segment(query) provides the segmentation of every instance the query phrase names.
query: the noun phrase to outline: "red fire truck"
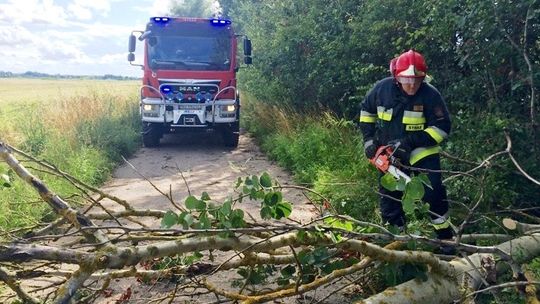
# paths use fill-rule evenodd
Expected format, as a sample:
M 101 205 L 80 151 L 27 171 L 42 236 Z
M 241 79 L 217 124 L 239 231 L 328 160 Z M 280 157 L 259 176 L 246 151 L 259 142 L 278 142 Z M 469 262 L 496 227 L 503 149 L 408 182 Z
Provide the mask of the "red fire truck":
M 245 36 L 235 34 L 230 20 L 218 18 L 212 19 L 165 17 L 152 17 L 147 25 L 145 31 L 133 31 L 129 38 L 129 48 L 128 61 L 133 65 L 140 66 L 144 72 L 142 80 L 140 110 L 142 121 L 142 139 L 146 147 L 158 146 L 163 135 L 167 133 L 214 130 L 220 132 L 226 146 L 236 147 L 238 143 L 240 110 L 240 99 L 236 84 L 236 73 L 240 66 L 237 50 L 238 37 L 243 37 L 244 63 L 251 64 L 251 41 Z M 137 38 L 144 43 L 144 64 L 134 64 Z

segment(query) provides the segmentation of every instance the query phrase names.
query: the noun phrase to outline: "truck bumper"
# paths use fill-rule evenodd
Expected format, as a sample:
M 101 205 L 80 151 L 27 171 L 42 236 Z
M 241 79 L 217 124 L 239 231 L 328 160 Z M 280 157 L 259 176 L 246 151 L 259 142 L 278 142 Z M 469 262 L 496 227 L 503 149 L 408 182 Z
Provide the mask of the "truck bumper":
M 168 125 L 171 128 L 211 128 L 217 125 L 226 125 L 238 122 L 238 115 L 239 111 L 237 101 L 233 99 L 221 99 L 211 103 L 176 103 L 170 102 L 157 98 L 145 98 L 141 100 L 140 111 L 143 123 L 144 122 Z

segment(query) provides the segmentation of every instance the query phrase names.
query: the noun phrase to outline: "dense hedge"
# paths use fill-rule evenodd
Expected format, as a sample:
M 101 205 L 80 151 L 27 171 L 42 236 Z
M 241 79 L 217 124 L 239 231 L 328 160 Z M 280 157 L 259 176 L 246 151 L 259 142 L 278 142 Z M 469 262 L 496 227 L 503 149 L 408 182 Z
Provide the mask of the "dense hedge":
M 540 151 L 538 94 L 540 53 L 540 2 L 530 0 L 502 1 L 442 0 L 427 1 L 371 0 L 361 1 L 339 0 L 334 1 L 238 0 L 220 1 L 226 14 L 230 15 L 239 29 L 253 40 L 254 65 L 242 71 L 240 77 L 242 89 L 265 103 L 293 109 L 300 113 L 321 109 L 332 111 L 342 118 L 352 120 L 357 111 L 357 107 L 376 80 L 388 75 L 388 60 L 413 47 L 425 55 L 433 83 L 445 96 L 453 118 L 453 132 L 444 149 L 451 154 L 470 161 L 479 161 L 506 147 L 504 130 L 508 131 L 513 141 L 513 151 L 524 169 L 538 178 L 540 170 Z M 477 173 L 486 173 L 482 183 L 486 188 L 483 194 L 484 206 L 520 207 L 535 205 L 539 188 L 518 175 L 507 157 L 499 157 L 494 160 L 500 167 Z M 452 197 L 466 204 L 476 199 L 480 190 L 478 176 L 474 179 L 452 179 L 447 183 Z M 445 160 L 445 168 L 456 170 L 470 169 L 472 167 L 457 161 Z

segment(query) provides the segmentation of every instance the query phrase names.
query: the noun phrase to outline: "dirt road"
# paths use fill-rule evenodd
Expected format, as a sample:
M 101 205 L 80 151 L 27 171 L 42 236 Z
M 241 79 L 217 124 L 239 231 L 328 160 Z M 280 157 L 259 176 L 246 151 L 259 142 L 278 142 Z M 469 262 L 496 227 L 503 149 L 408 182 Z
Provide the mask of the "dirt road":
M 165 136 L 159 148 L 142 148 L 128 161 L 136 170 L 126 163 L 115 171 L 113 179 L 101 189 L 126 200 L 134 207 L 167 210 L 174 210 L 170 202 L 149 183 L 146 178 L 165 193 L 171 192 L 176 203 L 182 204 L 189 193 L 199 197 L 203 191 L 207 192 L 214 201 L 221 202 L 229 195 L 233 193 L 233 188 L 237 178 L 260 174 L 266 171 L 283 185 L 292 184 L 292 179 L 288 173 L 266 158 L 251 138 L 245 135 L 241 136 L 238 148 L 234 149 L 225 148 L 217 136 L 187 136 Z M 122 279 L 112 283 L 112 296 L 98 299 L 98 303 L 114 303 L 129 287 L 133 292 L 129 303 L 147 303 L 149 299 L 162 296 L 174 289 L 174 284 L 160 282 L 155 285 L 141 284 L 132 279 Z M 293 211 L 291 217 L 296 220 L 305 223 L 317 216 L 316 209 L 299 190 L 289 190 L 284 192 L 284 199 L 293 203 Z M 174 303 L 202 303 L 213 302 L 217 299 L 212 295 L 176 299 Z M 230 288 L 231 280 L 241 277 L 234 271 L 219 273 L 217 279 L 224 288 Z M 259 219 L 259 205 L 253 202 L 246 201 L 239 205 L 244 211 Z M 160 225 L 158 221 L 145 220 L 145 224 L 156 227 Z M 296 300 L 284 299 L 282 303 L 290 303 Z M 113 208 L 114 204 L 109 203 L 108 207 Z
M 220 202 L 233 193 L 234 184 L 238 178 L 261 174 L 266 171 L 283 185 L 292 184 L 292 178 L 286 171 L 267 159 L 250 137 L 242 134 L 238 147 L 234 149 L 224 147 L 219 137 L 214 134 L 206 134 L 205 136 L 185 135 L 165 135 L 159 148 L 142 148 L 122 166 L 115 170 L 112 180 L 105 185 L 102 190 L 126 200 L 134 207 L 139 209 L 146 208 L 166 210 L 174 208 L 169 201 L 152 186 L 147 179 L 164 193 L 171 193 L 175 202 L 181 205 L 189 194 L 199 197 L 203 192 L 207 192 L 214 201 Z M 308 221 L 315 216 L 315 209 L 300 191 L 294 190 L 285 190 L 284 198 L 294 204 L 293 211 L 291 217 L 302 222 Z M 238 206 L 259 219 L 259 206 L 250 201 Z M 146 222 L 151 225 L 159 223 Z

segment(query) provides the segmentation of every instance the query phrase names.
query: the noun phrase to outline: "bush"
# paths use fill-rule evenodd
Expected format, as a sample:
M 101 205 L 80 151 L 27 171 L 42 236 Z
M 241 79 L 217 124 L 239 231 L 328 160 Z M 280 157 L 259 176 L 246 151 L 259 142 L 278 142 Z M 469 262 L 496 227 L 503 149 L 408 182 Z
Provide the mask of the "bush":
M 377 208 L 378 200 L 374 191 L 377 181 L 376 172 L 366 160 L 363 155 L 362 141 L 355 128 L 349 121 L 343 120 L 328 112 L 321 114 L 308 114 L 304 115 L 282 111 L 269 112 L 269 108 L 275 110 L 277 108 L 257 102 L 253 102 L 246 106 L 245 125 L 256 137 L 261 143 L 262 149 L 282 166 L 290 170 L 298 182 L 309 186 L 330 200 L 333 205 L 339 212 L 363 219 L 376 219 L 378 213 L 372 211 Z M 268 116 L 280 118 L 267 123 Z

